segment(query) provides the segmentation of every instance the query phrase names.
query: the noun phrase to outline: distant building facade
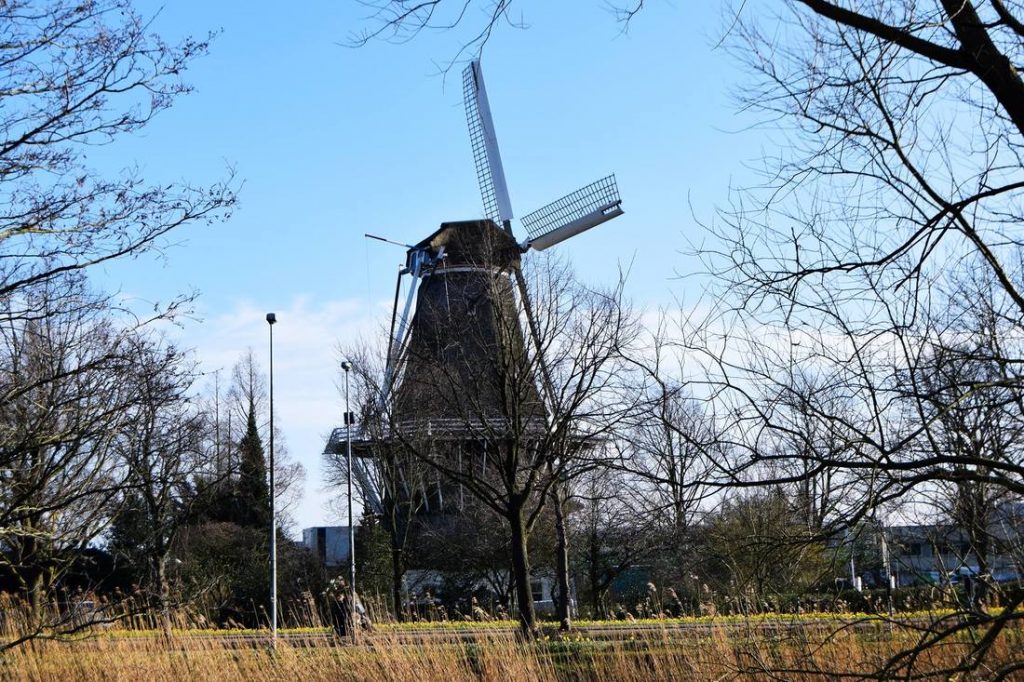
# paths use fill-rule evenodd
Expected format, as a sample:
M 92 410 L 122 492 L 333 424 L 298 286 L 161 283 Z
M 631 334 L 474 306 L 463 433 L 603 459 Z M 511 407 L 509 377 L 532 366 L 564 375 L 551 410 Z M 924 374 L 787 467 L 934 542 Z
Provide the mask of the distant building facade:
M 320 526 L 303 529 L 303 545 L 315 553 L 323 565 L 330 567 L 334 567 L 348 564 L 350 555 L 349 536 L 349 526 Z
M 982 572 L 966 532 L 951 524 L 891 526 L 887 529 L 892 555 L 892 570 L 898 585 L 959 583 L 965 576 L 976 577 Z M 1013 526 L 994 523 L 989 535 L 990 544 L 986 559 L 991 580 L 1002 583 L 1024 579 L 1024 568 L 1021 564 L 1021 537 Z

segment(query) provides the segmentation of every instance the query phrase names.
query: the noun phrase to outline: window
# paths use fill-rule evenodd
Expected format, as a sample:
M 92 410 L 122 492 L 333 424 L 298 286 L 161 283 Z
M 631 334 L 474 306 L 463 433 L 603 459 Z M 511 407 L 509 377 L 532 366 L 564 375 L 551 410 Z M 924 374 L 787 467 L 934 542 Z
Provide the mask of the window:
M 539 602 L 544 600 L 544 596 L 543 583 L 541 580 L 532 580 L 531 583 L 532 598 L 534 602 Z

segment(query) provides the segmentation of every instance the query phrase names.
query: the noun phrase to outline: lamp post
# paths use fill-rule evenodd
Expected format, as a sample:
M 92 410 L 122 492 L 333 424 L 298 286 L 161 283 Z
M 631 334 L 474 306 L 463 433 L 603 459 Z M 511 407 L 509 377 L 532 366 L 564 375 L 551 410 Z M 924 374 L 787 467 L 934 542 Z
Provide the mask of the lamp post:
M 273 359 L 273 326 L 277 321 L 275 313 L 270 312 L 266 316 L 270 333 L 269 393 L 270 400 L 269 492 L 271 509 L 270 538 L 270 563 L 271 573 L 270 596 L 270 615 L 273 646 L 276 650 L 277 642 L 277 563 L 276 538 L 275 466 L 274 431 L 274 382 Z
M 351 430 L 354 415 L 350 412 L 349 375 L 353 365 L 350 361 L 346 360 L 340 364 L 345 373 L 345 413 L 346 441 L 347 477 L 347 501 L 348 515 L 350 567 L 350 609 L 352 617 L 354 636 L 356 586 L 355 588 L 356 573 L 354 537 L 353 505 L 352 468 Z

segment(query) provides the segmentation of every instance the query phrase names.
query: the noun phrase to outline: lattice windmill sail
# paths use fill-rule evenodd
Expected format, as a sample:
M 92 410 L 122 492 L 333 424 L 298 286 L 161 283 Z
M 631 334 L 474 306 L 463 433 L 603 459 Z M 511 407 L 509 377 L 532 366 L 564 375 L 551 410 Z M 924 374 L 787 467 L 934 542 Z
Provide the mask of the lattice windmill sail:
M 510 199 L 481 69 L 478 61 L 474 61 L 463 71 L 464 100 L 473 157 L 484 206 L 484 217 L 491 219 L 511 233 L 510 223 L 513 218 Z
M 478 60 L 473 60 L 463 72 L 464 100 L 472 152 L 484 208 L 484 215 L 512 234 L 511 222 L 513 218 L 512 208 L 481 68 Z M 529 236 L 519 244 L 524 249 L 544 250 L 622 214 L 621 201 L 614 175 L 609 175 L 523 217 L 521 221 Z
M 611 175 L 584 187 L 554 202 L 523 217 L 521 221 L 528 234 L 526 243 L 531 248 L 541 251 L 583 232 L 599 224 L 623 214 L 621 203 L 615 178 Z

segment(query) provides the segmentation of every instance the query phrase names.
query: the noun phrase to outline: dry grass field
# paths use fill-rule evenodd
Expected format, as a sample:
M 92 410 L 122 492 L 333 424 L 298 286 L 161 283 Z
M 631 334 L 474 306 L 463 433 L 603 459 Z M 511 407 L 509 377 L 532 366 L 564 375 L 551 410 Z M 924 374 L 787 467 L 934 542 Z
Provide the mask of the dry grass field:
M 289 680 L 296 682 L 336 680 L 425 682 L 429 680 L 544 681 L 608 680 L 651 681 L 749 679 L 754 680 L 854 679 L 883 668 L 894 654 L 914 647 L 919 633 L 877 622 L 848 627 L 837 621 L 797 624 L 783 621 L 766 628 L 764 618 L 747 622 L 725 621 L 695 627 L 626 625 L 616 636 L 588 636 L 587 631 L 562 638 L 551 634 L 534 642 L 521 642 L 510 630 L 497 628 L 383 628 L 362 637 L 358 644 L 338 642 L 315 630 L 285 632 L 275 651 L 266 646 L 265 632 L 220 633 L 138 631 L 115 629 L 86 633 L 68 641 L 36 641 L 0 655 L 0 678 L 7 680 L 144 680 L 156 682 L 187 680 Z M 971 648 L 975 634 L 968 632 L 921 653 L 910 665 L 882 676 L 946 679 Z M 1019 629 L 1005 630 L 976 671 L 955 679 L 999 679 L 1001 669 L 1024 660 L 1024 643 Z

